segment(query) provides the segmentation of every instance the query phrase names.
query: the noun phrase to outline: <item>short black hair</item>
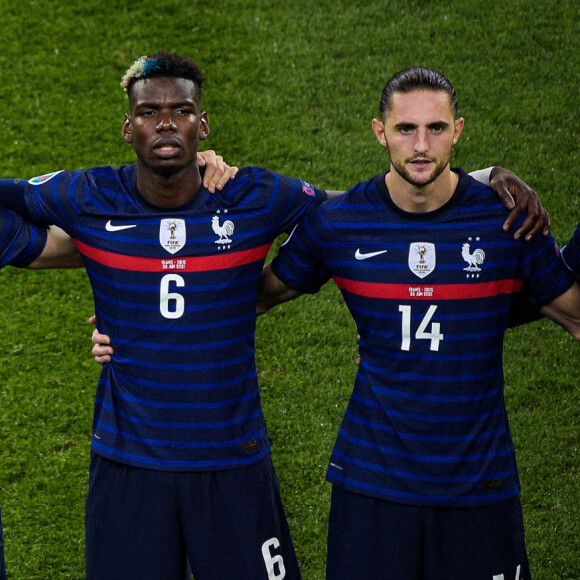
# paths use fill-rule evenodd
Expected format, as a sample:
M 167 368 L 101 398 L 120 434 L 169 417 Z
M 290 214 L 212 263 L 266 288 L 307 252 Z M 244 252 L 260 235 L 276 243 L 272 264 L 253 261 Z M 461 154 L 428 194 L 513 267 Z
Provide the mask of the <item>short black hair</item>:
M 456 115 L 458 108 L 458 99 L 454 88 L 450 81 L 439 71 L 426 67 L 415 66 L 402 70 L 397 73 L 388 81 L 383 90 L 379 108 L 381 117 L 384 121 L 385 114 L 389 112 L 392 107 L 392 96 L 396 93 L 408 93 L 418 90 L 444 91 L 449 94 L 452 106 Z
M 143 79 L 159 77 L 171 77 L 187 79 L 192 81 L 197 88 L 201 96 L 202 84 L 206 80 L 202 69 L 191 59 L 172 52 L 160 51 L 149 55 L 145 55 L 136 60 L 133 64 L 126 72 L 122 80 L 121 85 L 129 97 L 133 85 L 138 81 Z

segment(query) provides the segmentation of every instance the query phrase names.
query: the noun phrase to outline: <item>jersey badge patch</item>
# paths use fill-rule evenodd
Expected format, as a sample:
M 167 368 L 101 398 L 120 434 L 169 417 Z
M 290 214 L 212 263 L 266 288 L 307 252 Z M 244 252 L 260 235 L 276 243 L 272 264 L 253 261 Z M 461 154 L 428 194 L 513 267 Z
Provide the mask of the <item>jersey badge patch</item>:
M 187 237 L 186 232 L 186 222 L 182 219 L 162 219 L 160 223 L 159 240 L 162 247 L 171 254 L 174 254 L 180 250 L 185 246 Z
M 215 214 L 212 218 L 212 226 L 213 232 L 219 237 L 214 242 L 220 250 L 225 249 L 230 249 L 232 241 L 231 236 L 233 235 L 235 227 L 233 222 L 227 218 L 220 224 L 220 216 Z M 227 213 L 226 209 L 223 213 Z M 218 209 L 218 215 L 220 212 Z
M 474 242 L 473 238 L 470 237 L 467 243 L 464 243 L 462 247 L 462 258 L 468 265 L 463 270 L 467 272 L 467 278 L 474 278 L 479 277 L 479 272 L 481 272 L 480 265 L 484 263 L 485 259 L 485 252 L 480 248 L 475 248 L 473 251 L 469 242 Z M 474 241 L 478 242 L 481 238 L 477 237 Z
M 307 182 L 301 180 L 303 192 L 307 195 L 312 196 L 315 194 L 313 186 Z
M 28 183 L 32 185 L 39 185 L 50 180 L 57 175 L 61 173 L 62 173 L 63 169 L 58 171 L 52 172 L 47 174 L 35 177 L 32 178 L 28 180 Z
M 410 245 L 409 251 L 408 264 L 410 269 L 414 274 L 420 278 L 424 278 L 434 271 L 436 264 L 436 254 L 435 245 L 431 243 L 421 242 L 415 242 Z

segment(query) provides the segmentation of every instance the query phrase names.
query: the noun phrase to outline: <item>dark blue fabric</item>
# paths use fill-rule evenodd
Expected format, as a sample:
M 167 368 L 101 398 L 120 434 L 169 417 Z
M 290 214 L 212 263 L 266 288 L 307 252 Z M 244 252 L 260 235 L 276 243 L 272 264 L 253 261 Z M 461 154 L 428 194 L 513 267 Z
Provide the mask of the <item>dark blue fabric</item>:
M 443 508 L 412 506 L 389 502 L 355 493 L 333 486 L 329 524 L 326 580 L 367 580 L 371 579 L 390 580 L 491 580 L 497 578 L 529 580 L 531 578 L 525 543 L 522 512 L 519 497 L 488 506 L 467 508 Z
M 123 580 L 128 579 L 151 580 L 183 578 L 189 560 L 194 577 L 209 580 L 267 580 L 271 578 L 300 579 L 297 561 L 281 501 L 276 477 L 270 456 L 247 467 L 211 472 L 184 472 L 149 470 L 121 464 L 93 454 L 91 462 L 89 489 L 86 508 L 86 546 L 87 580 Z M 267 574 L 270 565 L 273 575 Z

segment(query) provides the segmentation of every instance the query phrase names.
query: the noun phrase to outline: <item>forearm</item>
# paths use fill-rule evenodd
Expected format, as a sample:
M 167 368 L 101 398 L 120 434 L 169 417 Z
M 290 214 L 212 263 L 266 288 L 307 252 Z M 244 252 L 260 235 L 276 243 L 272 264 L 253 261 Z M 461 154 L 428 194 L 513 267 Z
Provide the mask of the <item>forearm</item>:
M 47 242 L 40 256 L 27 266 L 30 269 L 78 268 L 83 266 L 81 258 L 73 241 L 66 233 L 56 226 L 51 226 L 48 231 Z
M 563 327 L 578 341 L 580 341 L 580 286 L 577 281 L 568 291 L 550 303 L 540 308 L 541 313 Z
M 301 293 L 294 290 L 285 285 L 272 271 L 271 262 L 264 267 L 261 278 L 257 307 L 257 315 L 260 316 L 275 306 L 282 303 L 299 297 Z

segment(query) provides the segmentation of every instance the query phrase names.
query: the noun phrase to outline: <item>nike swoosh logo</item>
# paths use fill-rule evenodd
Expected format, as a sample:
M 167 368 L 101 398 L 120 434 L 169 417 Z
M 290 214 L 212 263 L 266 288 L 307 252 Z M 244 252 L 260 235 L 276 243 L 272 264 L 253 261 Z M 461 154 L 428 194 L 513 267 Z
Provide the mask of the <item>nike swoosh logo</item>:
M 110 219 L 106 224 L 106 231 L 113 232 L 115 232 L 137 227 L 136 224 L 132 225 L 119 225 L 117 226 L 112 224 Z
M 383 254 L 387 252 L 387 250 L 375 251 L 377 252 L 363 253 L 359 250 L 361 249 L 357 249 L 355 253 L 355 259 L 358 260 L 364 260 Z

